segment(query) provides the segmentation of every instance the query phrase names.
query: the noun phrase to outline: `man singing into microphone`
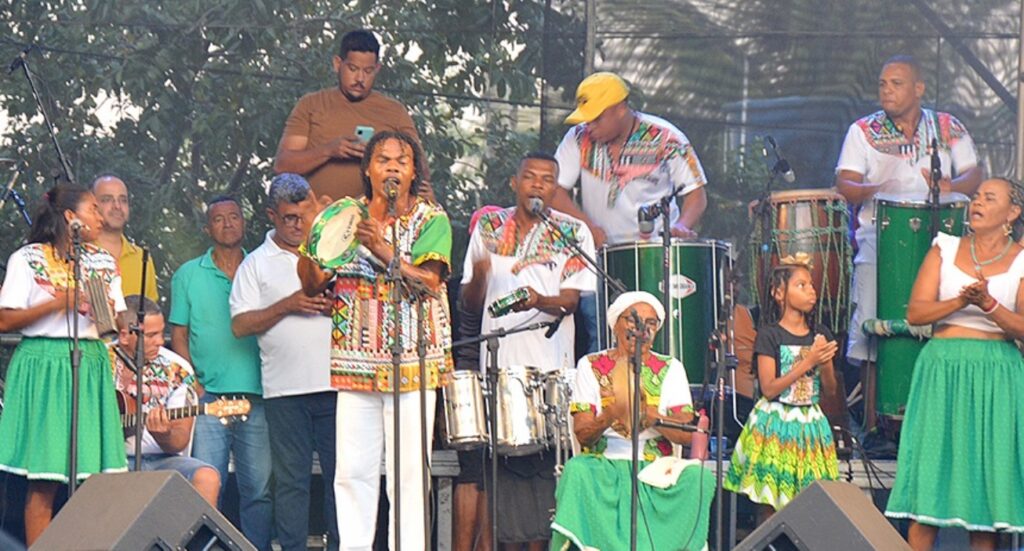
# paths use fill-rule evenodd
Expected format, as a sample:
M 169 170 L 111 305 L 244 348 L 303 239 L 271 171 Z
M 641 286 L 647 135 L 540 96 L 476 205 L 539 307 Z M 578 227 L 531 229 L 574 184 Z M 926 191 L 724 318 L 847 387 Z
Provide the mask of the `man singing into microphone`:
M 875 317 L 877 256 L 874 194 L 879 193 L 917 193 L 922 195 L 930 188 L 931 142 L 936 139 L 943 178 L 938 182 L 942 192 L 960 192 L 970 197 L 981 183 L 981 173 L 973 141 L 962 123 L 952 115 L 921 108 L 925 85 L 919 64 L 912 56 L 897 55 L 884 62 L 878 81 L 878 94 L 882 110 L 857 120 L 849 127 L 836 168 L 836 189 L 852 204 L 858 207 L 858 223 L 855 236 L 857 248 L 851 297 L 855 309 L 850 323 L 847 357 L 854 366 L 876 357 L 860 324 Z
M 584 260 L 565 243 L 573 239 L 591 256 L 594 252 L 593 239 L 586 225 L 577 219 L 547 208 L 557 189 L 558 165 L 553 156 L 542 153 L 530 153 L 521 162 L 517 172 L 510 180 L 516 196 L 516 206 L 481 216 L 471 237 L 464 267 L 462 299 L 467 310 L 478 311 L 518 289 L 526 289 L 526 298 L 512 306 L 512 312 L 497 318 L 485 309 L 481 330 L 486 333 L 502 328 L 508 329 L 539 321 L 557 321 L 554 331 L 539 330 L 514 334 L 501 339 L 498 354 L 498 366 L 534 366 L 545 372 L 563 371 L 573 366 L 574 329 L 571 314 L 575 311 L 581 291 L 594 291 L 597 279 L 585 266 Z M 554 506 L 554 453 L 550 449 L 531 455 L 501 458 L 498 478 L 499 542 L 527 546 L 531 550 L 543 550 L 550 535 L 550 516 Z M 543 211 L 558 231 L 554 230 L 539 216 Z M 487 363 L 486 352 L 481 352 L 482 369 Z
M 392 353 L 394 313 L 387 276 L 363 255 L 329 272 L 306 256 L 299 258 L 297 269 L 304 292 L 313 297 L 328 289 L 332 300 L 331 384 L 337 389 L 335 494 L 341 550 L 369 550 L 373 545 L 379 493 L 381 458 L 384 453 L 388 496 L 392 504 L 390 548 L 395 548 L 395 486 L 400 485 L 401 539 L 404 549 L 428 549 L 424 531 L 424 498 L 421 484 L 424 452 L 430 453 L 436 397 L 435 389 L 443 385 L 452 365 L 450 315 L 444 282 L 450 270 L 451 228 L 447 215 L 438 205 L 417 196 L 424 172 L 424 155 L 415 140 L 407 134 L 388 131 L 376 134 L 367 145 L 361 165 L 368 216 L 357 225 L 357 238 L 381 265 L 389 265 L 393 257 L 392 224 L 397 224 L 397 245 L 402 281 L 435 291 L 438 298 L 424 297 L 427 381 L 421 381 L 417 345 L 419 303 L 404 296 L 399 307 L 401 355 L 399 377 L 400 465 L 394 465 L 393 438 L 393 374 Z M 421 446 L 420 385 L 426 384 L 426 450 Z M 393 200 L 397 220 L 388 214 Z

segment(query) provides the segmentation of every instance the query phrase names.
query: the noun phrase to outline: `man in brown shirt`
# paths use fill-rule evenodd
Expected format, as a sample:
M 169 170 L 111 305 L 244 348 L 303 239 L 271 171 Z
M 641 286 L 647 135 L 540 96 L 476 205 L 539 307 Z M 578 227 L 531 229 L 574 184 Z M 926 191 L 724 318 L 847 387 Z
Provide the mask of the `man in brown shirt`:
M 380 43 L 369 30 L 355 30 L 342 36 L 339 54 L 333 57 L 333 66 L 338 78 L 338 85 L 307 94 L 300 99 L 287 119 L 274 164 L 275 173 L 299 173 L 306 178 L 317 196 L 328 195 L 333 201 L 348 196 L 363 196 L 363 185 L 359 168 L 368 136 L 356 136 L 356 127 L 370 127 L 373 133 L 388 130 L 405 133 L 419 140 L 414 124 L 406 108 L 399 102 L 373 90 L 374 81 L 381 67 L 379 60 Z

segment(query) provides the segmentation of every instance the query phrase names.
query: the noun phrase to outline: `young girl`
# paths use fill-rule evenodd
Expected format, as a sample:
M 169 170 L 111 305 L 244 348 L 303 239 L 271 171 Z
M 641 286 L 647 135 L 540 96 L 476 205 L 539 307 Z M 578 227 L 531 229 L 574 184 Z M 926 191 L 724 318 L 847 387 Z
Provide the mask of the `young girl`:
M 0 296 L 0 332 L 19 331 L 23 337 L 12 358 L 7 372 L 4 413 L 0 420 L 0 469 L 29 478 L 25 509 L 26 542 L 31 545 L 51 522 L 54 497 L 60 483 L 69 482 L 71 378 L 70 359 L 72 327 L 78 320 L 81 357 L 80 372 L 77 478 L 82 479 L 93 473 L 126 470 L 126 459 L 109 357 L 89 313 L 90 306 L 83 292 L 79 313 L 73 313 L 74 296 L 69 290 L 73 277 L 71 224 L 79 225 L 83 248 L 80 271 L 83 277 L 99 277 L 108 287 L 108 301 L 117 313 L 125 310 L 116 262 L 110 254 L 88 243 L 101 225 L 96 200 L 88 190 L 75 186 L 58 186 L 45 193 L 26 245 L 11 254 Z
M 746 494 L 753 501 L 763 505 L 759 516 L 763 520 L 786 505 L 797 493 L 817 479 L 834 480 L 838 478 L 838 466 L 831 428 L 818 403 L 822 385 L 826 392 L 834 392 L 836 385 L 832 361 L 838 345 L 823 325 L 811 330 L 816 297 L 807 263 L 788 257 L 772 273 L 769 287 L 773 301 L 768 308 L 768 322 L 758 332 L 755 343 L 755 361 L 762 398 L 757 402 L 738 440 L 724 484 L 727 490 Z

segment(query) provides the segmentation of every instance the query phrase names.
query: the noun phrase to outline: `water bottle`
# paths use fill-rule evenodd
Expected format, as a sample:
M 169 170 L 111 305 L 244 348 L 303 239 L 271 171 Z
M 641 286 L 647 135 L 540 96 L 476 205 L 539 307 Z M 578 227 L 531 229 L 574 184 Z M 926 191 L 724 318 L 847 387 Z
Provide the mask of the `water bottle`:
M 691 438 L 689 459 L 708 460 L 708 444 L 709 436 L 706 431 L 708 430 L 710 422 L 703 409 L 701 409 L 698 414 L 697 428 L 705 432 L 696 432 L 692 434 Z

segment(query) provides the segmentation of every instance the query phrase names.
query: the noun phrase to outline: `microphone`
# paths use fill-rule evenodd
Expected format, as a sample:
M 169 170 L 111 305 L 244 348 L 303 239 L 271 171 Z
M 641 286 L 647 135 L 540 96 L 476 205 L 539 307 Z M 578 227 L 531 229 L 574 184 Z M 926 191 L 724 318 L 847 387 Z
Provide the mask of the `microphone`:
M 14 59 L 9 65 L 7 69 L 7 75 L 11 74 L 21 67 L 28 55 L 35 46 L 30 44 L 21 51 Z
M 5 190 L 0 198 L 0 211 L 3 208 L 11 194 L 16 181 L 21 172 L 20 165 L 12 175 L 6 186 Z M 9 159 L 0 159 L 0 163 L 7 161 L 12 161 L 17 167 L 17 162 Z
M 795 174 L 787 160 L 781 156 L 780 150 L 774 138 L 770 135 L 766 135 L 763 140 L 770 147 L 775 159 L 775 163 L 772 168 L 772 172 L 781 176 L 784 181 L 791 183 L 795 183 Z
M 397 198 L 399 191 L 399 182 L 397 178 L 393 177 L 387 177 L 384 181 L 384 186 L 385 194 L 388 199 L 393 199 Z
M 654 221 L 661 215 L 666 214 L 659 203 L 639 207 L 637 215 L 638 217 L 638 228 L 640 233 L 646 234 L 650 234 L 654 232 Z
M 561 309 L 560 313 L 555 319 L 551 321 L 549 326 L 544 335 L 544 338 L 551 339 L 560 327 L 561 324 L 565 317 L 569 314 L 567 310 Z
M 529 212 L 534 215 L 540 217 L 544 218 L 544 203 L 542 199 L 535 197 L 529 198 Z
M 709 431 L 703 429 L 698 426 L 675 422 L 662 419 L 656 419 L 654 425 L 666 428 L 678 430 L 685 432 L 704 434 L 710 434 Z

